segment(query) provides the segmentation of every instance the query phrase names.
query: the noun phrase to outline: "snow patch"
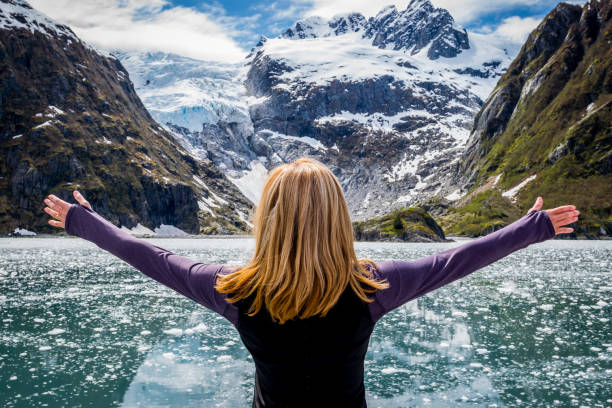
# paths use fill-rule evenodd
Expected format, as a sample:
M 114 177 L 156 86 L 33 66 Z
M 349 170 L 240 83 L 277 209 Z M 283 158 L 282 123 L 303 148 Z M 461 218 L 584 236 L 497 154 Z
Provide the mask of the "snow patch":
M 388 116 L 381 113 L 363 114 L 365 113 L 353 113 L 346 111 L 342 111 L 336 114 L 322 117 L 316 119 L 315 123 L 319 125 L 330 123 L 337 123 L 345 121 L 355 122 L 369 127 L 375 130 L 386 132 L 394 131 L 393 126 L 401 122 L 401 118 L 407 117 L 407 112 L 401 112 L 391 116 Z
M 139 223 L 136 226 L 130 229 L 124 226 L 123 225 L 120 229 L 125 231 L 133 235 L 155 235 L 155 232 L 146 227 Z
M 180 336 L 183 334 L 183 330 L 179 328 L 172 328 L 170 329 L 164 330 L 163 333 L 168 334 L 174 336 Z
M 450 201 L 454 201 L 460 199 L 464 195 L 461 191 L 461 189 L 456 189 L 456 190 L 444 197 Z
M 200 200 L 198 200 L 198 205 L 200 210 L 203 211 L 207 211 L 211 216 L 215 216 L 214 212 L 212 211 L 204 201 Z
M 238 188 L 242 193 L 245 196 L 255 204 L 258 203 L 266 181 L 268 176 L 268 171 L 264 165 L 257 160 L 255 160 L 250 163 L 250 170 L 245 172 L 239 177 L 235 177 L 227 176 Z
M 49 37 L 60 38 L 66 39 L 68 46 L 73 40 L 81 42 L 68 27 L 57 23 L 42 13 L 34 9 L 25 1 L 16 0 L 11 3 L 5 2 L 0 2 L 0 9 L 2 13 L 0 16 L 0 29 L 4 29 L 8 30 L 15 29 L 26 29 L 32 33 L 39 32 Z
M 158 228 L 157 226 L 154 231 L 157 236 L 185 236 L 189 235 L 189 234 L 182 230 L 172 225 L 161 224 Z
M 13 232 L 13 234 L 17 235 L 28 236 L 33 236 L 37 235 L 36 233 L 28 230 L 27 229 L 15 228 Z
M 33 129 L 37 129 L 48 126 L 51 126 L 53 122 L 52 120 L 49 120 L 41 124 L 34 127 L 33 128 Z
M 517 197 L 516 196 L 521 189 L 528 183 L 536 178 L 536 174 L 533 175 L 529 177 L 528 177 L 514 187 L 502 193 L 502 196 L 509 198 L 513 201 L 516 201 Z
M 493 182 L 493 186 L 496 186 L 501 178 L 502 174 L 501 172 L 500 174 L 498 174 L 495 178 Z
M 326 151 L 327 149 L 320 141 L 311 137 L 307 136 L 303 136 L 299 137 L 295 136 L 291 136 L 267 129 L 263 129 L 260 133 L 264 133 L 270 134 L 266 137 L 271 138 L 280 138 L 288 140 L 296 141 L 307 144 L 311 146 L 316 149 Z

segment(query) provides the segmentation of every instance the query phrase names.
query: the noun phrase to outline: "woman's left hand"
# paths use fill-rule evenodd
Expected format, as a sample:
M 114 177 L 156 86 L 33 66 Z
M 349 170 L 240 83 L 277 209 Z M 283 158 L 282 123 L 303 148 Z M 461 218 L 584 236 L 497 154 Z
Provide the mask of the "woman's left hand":
M 566 205 L 551 209 L 545 210 L 552 222 L 555 231 L 555 235 L 560 234 L 572 233 L 574 229 L 570 227 L 562 227 L 565 225 L 571 224 L 577 221 L 580 213 L 574 205 Z M 537 197 L 535 204 L 528 212 L 538 211 L 542 208 L 543 202 L 542 197 Z
M 65 220 L 71 204 L 52 194 L 43 201 L 48 206 L 43 209 L 55 219 L 53 219 L 48 221 L 50 225 L 65 229 Z M 73 194 L 78 203 L 91 209 L 92 209 L 88 201 L 76 190 L 74 190 Z

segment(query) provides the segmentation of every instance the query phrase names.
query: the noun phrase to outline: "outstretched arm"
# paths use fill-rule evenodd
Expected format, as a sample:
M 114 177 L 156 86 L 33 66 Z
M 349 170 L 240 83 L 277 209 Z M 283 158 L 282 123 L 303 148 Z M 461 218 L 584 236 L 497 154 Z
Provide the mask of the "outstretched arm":
M 532 244 L 550 239 L 558 233 L 571 233 L 573 229 L 560 227 L 577 221 L 578 213 L 573 206 L 565 206 L 550 210 L 540 210 L 542 203 L 540 196 L 534 206 L 525 216 L 511 224 L 490 234 L 454 248 L 413 261 L 392 260 L 377 263 L 378 271 L 373 272 L 380 278 L 386 278 L 390 284 L 390 288 L 376 292 L 374 302 L 370 303 L 371 315 L 375 321 L 388 312 L 411 300 L 463 277 L 504 257 L 515 251 Z
M 76 189 L 73 193 L 79 204 L 70 204 L 53 195 L 44 200 L 48 206 L 44 210 L 56 220 L 48 220 L 50 224 L 65 229 L 68 234 L 75 235 L 92 242 L 101 248 L 120 258 L 151 278 L 203 305 L 233 321 L 233 310 L 225 300 L 225 296 L 214 289 L 216 275 L 222 271 L 223 265 L 201 263 L 154 245 L 147 241 L 137 238 L 117 227 L 94 211 L 89 204 Z

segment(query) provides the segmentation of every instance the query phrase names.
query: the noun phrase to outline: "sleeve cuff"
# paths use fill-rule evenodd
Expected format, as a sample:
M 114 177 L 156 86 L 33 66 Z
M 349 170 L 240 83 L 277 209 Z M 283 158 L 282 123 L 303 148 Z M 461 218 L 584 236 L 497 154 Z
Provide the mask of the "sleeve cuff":
M 77 204 L 71 204 L 66 215 L 65 222 L 65 232 L 71 235 L 77 235 L 72 231 L 71 227 L 72 225 L 71 221 L 71 217 L 73 214 L 77 206 Z
M 545 210 L 539 210 L 545 215 L 543 215 L 546 220 L 546 224 L 548 228 L 548 238 L 551 238 L 555 236 L 556 235 L 555 232 L 554 226 L 548 214 Z

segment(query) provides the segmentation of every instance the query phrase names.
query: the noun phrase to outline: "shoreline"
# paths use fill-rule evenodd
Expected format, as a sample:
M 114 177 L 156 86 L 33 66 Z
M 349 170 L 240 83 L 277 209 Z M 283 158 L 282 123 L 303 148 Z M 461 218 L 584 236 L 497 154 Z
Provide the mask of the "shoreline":
M 190 234 L 184 235 L 162 235 L 136 234 L 132 234 L 134 237 L 144 239 L 255 239 L 255 235 L 242 235 L 238 234 L 230 235 L 212 235 L 202 234 L 194 235 Z M 456 235 L 446 235 L 446 241 L 432 241 L 428 242 L 418 241 L 388 241 L 384 240 L 370 241 L 362 241 L 356 240 L 353 242 L 403 243 L 439 243 L 441 244 L 453 242 L 469 241 L 481 237 L 472 237 Z M 77 239 L 81 237 L 64 234 L 47 234 L 25 235 L 11 235 L 6 234 L 0 235 L 0 239 L 29 238 L 27 239 L 46 238 L 60 238 Z M 596 238 L 583 237 L 571 238 L 554 237 L 550 240 L 569 241 L 577 241 L 581 240 L 588 241 L 611 241 L 612 237 L 604 236 Z

